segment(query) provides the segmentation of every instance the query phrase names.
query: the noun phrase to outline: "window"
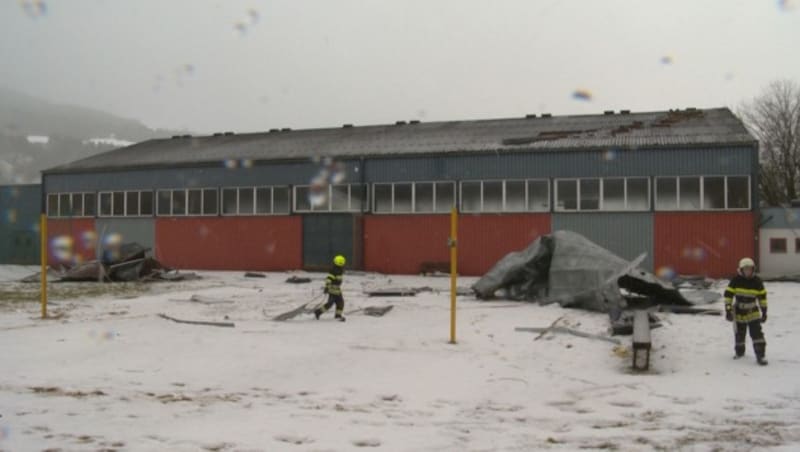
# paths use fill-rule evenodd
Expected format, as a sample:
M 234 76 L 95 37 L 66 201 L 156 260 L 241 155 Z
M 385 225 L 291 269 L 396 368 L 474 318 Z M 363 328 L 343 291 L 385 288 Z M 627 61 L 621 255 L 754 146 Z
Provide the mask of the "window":
M 750 209 L 750 186 L 749 177 L 745 176 L 727 176 L 727 209 Z
M 578 180 L 556 180 L 556 186 L 555 190 L 556 194 L 556 210 L 564 211 L 569 210 L 577 210 L 578 206 Z
M 327 185 L 299 185 L 294 187 L 295 195 L 295 203 L 294 210 L 298 212 L 362 212 L 365 193 L 365 186 L 358 184 L 329 184 Z
M 749 176 L 694 176 L 690 177 L 656 177 L 656 210 L 723 210 L 750 209 L 750 180 Z
M 603 180 L 603 210 L 624 210 L 626 206 L 625 203 L 625 179 L 619 178 L 621 179 L 607 179 Z
M 656 210 L 676 210 L 678 206 L 678 199 L 677 195 L 678 191 L 677 187 L 678 179 L 676 178 L 664 178 L 660 177 L 656 179 Z
M 580 192 L 579 193 L 579 200 L 580 210 L 598 210 L 600 207 L 600 179 L 585 179 L 579 181 Z
M 461 210 L 465 212 L 510 212 L 543 211 L 549 210 L 549 182 L 545 180 L 490 180 L 485 181 L 461 181 Z
M 455 199 L 455 182 L 403 182 L 401 183 L 381 183 L 373 184 L 373 212 L 378 213 L 448 213 L 454 205 Z
M 785 254 L 787 251 L 787 240 L 784 238 L 770 238 L 770 253 L 777 254 Z
M 195 189 L 171 189 L 157 191 L 157 212 L 159 216 L 205 216 L 218 214 L 218 194 L 217 189 L 211 188 L 199 188 Z M 149 197 L 147 204 L 151 205 L 153 199 Z
M 626 202 L 625 206 L 626 210 L 650 210 L 650 178 L 628 178 L 626 181 Z
M 725 177 L 703 177 L 703 205 L 705 209 L 725 209 Z
M 289 187 L 271 186 L 260 186 L 258 187 L 230 187 L 222 189 L 222 215 L 262 215 L 289 214 Z M 209 192 L 207 188 L 203 193 L 203 200 L 204 212 L 218 212 L 218 201 L 216 190 Z
M 65 217 L 94 217 L 96 210 L 96 199 L 94 193 L 76 192 L 78 193 L 51 193 L 47 195 L 47 216 L 52 218 Z

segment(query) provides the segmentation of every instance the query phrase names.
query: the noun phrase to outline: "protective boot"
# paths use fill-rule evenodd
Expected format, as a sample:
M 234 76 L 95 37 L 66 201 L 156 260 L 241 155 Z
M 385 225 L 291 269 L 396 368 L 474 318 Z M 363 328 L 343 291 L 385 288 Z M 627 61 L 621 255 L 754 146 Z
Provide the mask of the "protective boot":
M 346 321 L 345 317 L 340 314 L 336 314 L 338 315 L 335 315 L 335 319 L 339 321 L 344 322 Z

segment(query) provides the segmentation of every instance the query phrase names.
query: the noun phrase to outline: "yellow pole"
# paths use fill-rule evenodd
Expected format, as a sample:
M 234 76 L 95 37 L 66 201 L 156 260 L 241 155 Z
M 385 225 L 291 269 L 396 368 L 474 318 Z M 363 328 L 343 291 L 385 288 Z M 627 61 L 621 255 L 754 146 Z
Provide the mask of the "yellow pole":
M 450 289 L 451 301 L 450 306 L 451 310 L 450 321 L 450 344 L 456 344 L 456 307 L 457 275 L 457 210 L 455 206 L 451 210 L 451 232 L 449 241 L 450 251 L 451 286 Z
M 43 319 L 47 317 L 47 261 L 48 251 L 47 228 L 47 221 L 46 214 L 41 214 L 40 219 L 40 239 L 41 281 L 41 314 Z

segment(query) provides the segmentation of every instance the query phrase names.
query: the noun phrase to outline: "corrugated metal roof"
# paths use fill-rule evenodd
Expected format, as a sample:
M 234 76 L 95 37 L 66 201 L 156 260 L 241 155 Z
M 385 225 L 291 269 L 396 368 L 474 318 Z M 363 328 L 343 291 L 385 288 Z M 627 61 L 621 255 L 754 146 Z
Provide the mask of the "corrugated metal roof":
M 485 152 L 544 151 L 611 148 L 616 149 L 699 146 L 750 145 L 756 141 L 728 108 L 699 110 L 691 109 L 659 112 L 458 121 L 299 130 L 212 136 L 172 138 L 150 140 L 50 169 L 44 173 L 74 172 L 218 163 L 227 159 L 274 160 L 293 160 L 326 156 L 345 157 Z

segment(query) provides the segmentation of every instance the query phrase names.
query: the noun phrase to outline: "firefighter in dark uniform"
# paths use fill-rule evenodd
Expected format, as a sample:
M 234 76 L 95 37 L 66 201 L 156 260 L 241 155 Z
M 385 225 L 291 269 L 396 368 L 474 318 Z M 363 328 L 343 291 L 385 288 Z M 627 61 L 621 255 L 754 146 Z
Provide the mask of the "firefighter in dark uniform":
M 344 266 L 346 262 L 345 257 L 341 255 L 336 255 L 333 260 L 333 265 L 329 273 L 326 278 L 324 293 L 329 295 L 328 301 L 322 306 L 314 310 L 315 319 L 319 319 L 322 313 L 327 312 L 335 303 L 335 319 L 344 322 L 345 318 L 343 315 L 344 305 L 344 301 L 341 290 L 341 285 L 343 280 Z
M 761 365 L 767 365 L 765 355 L 766 343 L 761 325 L 767 321 L 767 294 L 762 281 L 755 273 L 755 262 L 750 258 L 742 258 L 739 263 L 737 274 L 730 282 L 724 294 L 726 320 L 734 322 L 735 344 L 735 359 L 741 358 L 745 352 L 746 336 L 749 331 L 757 361 Z

